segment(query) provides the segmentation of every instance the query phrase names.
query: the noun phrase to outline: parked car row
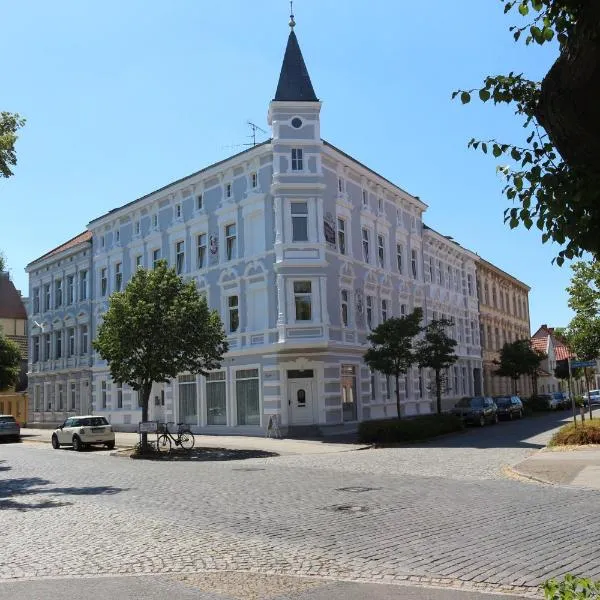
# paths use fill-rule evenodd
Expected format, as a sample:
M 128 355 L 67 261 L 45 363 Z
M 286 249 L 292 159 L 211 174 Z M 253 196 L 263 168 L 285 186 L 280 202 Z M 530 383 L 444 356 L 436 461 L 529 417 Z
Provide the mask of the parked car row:
M 537 401 L 543 404 L 545 403 L 546 407 L 551 410 L 559 410 L 566 409 L 571 407 L 571 400 L 567 393 L 559 391 L 545 394 L 538 394 Z
M 20 441 L 20 426 L 19 424 L 12 415 L 0 415 L 0 440 Z
M 589 390 L 589 395 L 587 391 L 583 396 L 584 400 L 584 406 L 588 406 L 591 400 L 592 405 L 596 404 L 600 404 L 600 389 Z
M 509 420 L 519 419 L 524 416 L 523 404 L 519 397 L 515 396 L 502 396 L 490 397 L 479 396 L 475 397 L 466 397 L 461 399 L 456 405 L 451 413 L 460 418 L 467 424 L 472 424 L 482 426 L 497 423 L 502 418 Z

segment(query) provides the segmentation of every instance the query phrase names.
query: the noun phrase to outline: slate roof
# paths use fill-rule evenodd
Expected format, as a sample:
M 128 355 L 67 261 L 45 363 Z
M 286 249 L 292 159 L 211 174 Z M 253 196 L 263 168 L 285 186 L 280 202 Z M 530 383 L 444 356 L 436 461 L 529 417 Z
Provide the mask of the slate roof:
M 27 313 L 21 297 L 19 293 L 10 279 L 7 272 L 0 272 L 0 318 L 12 319 L 27 320 Z
M 31 262 L 28 266 L 34 263 L 74 247 L 81 243 L 91 241 L 92 237 L 92 233 L 89 231 L 84 231 L 66 242 L 49 251 Z
M 284 57 L 274 101 L 297 101 L 314 102 L 318 101 L 306 66 L 293 28 L 290 32 Z

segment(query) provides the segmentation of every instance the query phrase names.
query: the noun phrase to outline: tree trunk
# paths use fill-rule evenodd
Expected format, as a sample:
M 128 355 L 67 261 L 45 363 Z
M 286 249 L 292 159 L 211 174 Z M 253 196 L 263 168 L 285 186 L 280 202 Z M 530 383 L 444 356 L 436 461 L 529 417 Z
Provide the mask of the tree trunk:
M 518 378 L 513 378 L 513 395 L 517 396 L 517 388 Z
M 142 421 L 143 423 L 148 421 L 149 404 L 150 394 L 151 394 L 152 382 L 148 383 L 144 383 L 140 391 L 141 395 Z M 148 447 L 148 437 L 147 432 L 142 432 L 141 437 L 141 448 L 142 452 L 146 451 Z
M 396 390 L 395 388 L 396 397 L 397 411 L 397 415 L 398 419 L 401 419 L 401 410 L 400 399 L 399 378 L 399 374 L 396 374 L 395 376 Z
M 435 373 L 436 392 L 437 412 L 440 415 L 442 411 L 441 398 L 441 381 L 440 370 L 436 368 Z

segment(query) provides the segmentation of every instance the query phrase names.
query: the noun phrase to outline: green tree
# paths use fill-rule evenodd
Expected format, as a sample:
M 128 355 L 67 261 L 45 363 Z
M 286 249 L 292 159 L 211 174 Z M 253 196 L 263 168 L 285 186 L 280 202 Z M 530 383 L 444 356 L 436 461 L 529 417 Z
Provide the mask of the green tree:
M 522 375 L 529 375 L 536 379 L 542 361 L 545 357 L 545 354 L 532 348 L 529 339 L 524 339 L 504 344 L 499 354 L 499 360 L 493 361 L 499 366 L 493 373 L 498 376 L 511 378 L 513 382 L 513 393 L 516 394 L 517 390 L 517 382 Z
M 228 346 L 220 317 L 216 311 L 210 311 L 204 298 L 200 296 L 193 281 L 184 282 L 163 260 L 152 270 L 138 269 L 123 292 L 114 293 L 110 298 L 109 307 L 98 330 L 93 346 L 102 358 L 108 362 L 111 375 L 114 381 L 128 384 L 139 393 L 143 421 L 148 421 L 148 406 L 153 382 L 167 382 L 183 372 L 204 374 L 219 367 Z M 145 433 L 142 440 L 143 448 L 147 445 Z
M 401 419 L 400 394 L 399 377 L 406 373 L 415 362 L 415 356 L 413 348 L 413 340 L 421 330 L 420 324 L 423 314 L 421 308 L 415 308 L 412 313 L 402 317 L 389 319 L 377 326 L 368 337 L 371 346 L 364 355 L 364 360 L 371 370 L 375 370 L 387 376 L 395 377 L 396 389 L 397 416 Z
M 0 392 L 13 387 L 17 383 L 20 373 L 21 356 L 19 348 L 17 344 L 8 338 L 0 330 Z
M 4 255 L 0 250 L 0 272 L 5 271 L 7 267 L 7 265 L 6 260 Z
M 17 164 L 15 148 L 15 144 L 18 138 L 17 131 L 25 125 L 25 120 L 17 114 L 4 111 L 0 113 L 0 178 L 10 178 L 13 174 L 11 168 Z
M 597 98 L 600 91 L 600 63 L 597 58 L 600 53 L 600 10 L 597 2 L 586 0 L 500 0 L 504 5 L 504 12 L 517 12 L 525 21 L 523 25 L 510 27 L 516 41 L 523 39 L 526 45 L 542 45 L 557 39 L 559 54 L 557 60 L 541 82 L 529 80 L 521 72 L 485 77 L 482 88 L 453 92 L 466 105 L 474 93 L 482 101 L 513 106 L 526 131 L 526 141 L 520 143 L 494 139 L 483 141 L 472 138 L 468 146 L 503 160 L 497 168 L 507 181 L 503 191 L 509 201 L 518 205 L 505 211 L 505 221 L 513 228 L 523 224 L 529 230 L 534 224 L 542 233 L 542 242 L 550 240 L 563 246 L 555 260 L 561 266 L 565 259 L 580 256 L 586 250 L 600 257 L 600 237 L 596 231 L 600 219 L 600 121 L 597 116 Z
M 442 413 L 441 397 L 444 383 L 442 375 L 442 371 L 453 365 L 458 359 L 455 353 L 456 341 L 447 335 L 446 330 L 453 325 L 453 321 L 448 319 L 432 320 L 424 329 L 425 337 L 416 344 L 416 350 L 417 362 L 421 368 L 429 368 L 433 370 L 435 374 L 435 389 L 438 415 Z

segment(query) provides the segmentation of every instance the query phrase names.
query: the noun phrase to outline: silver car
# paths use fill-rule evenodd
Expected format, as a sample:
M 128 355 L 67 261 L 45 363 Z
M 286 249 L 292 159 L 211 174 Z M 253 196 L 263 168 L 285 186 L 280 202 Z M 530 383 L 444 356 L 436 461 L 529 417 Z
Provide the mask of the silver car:
M 20 441 L 20 426 L 12 415 L 0 415 L 0 440 L 5 440 Z

